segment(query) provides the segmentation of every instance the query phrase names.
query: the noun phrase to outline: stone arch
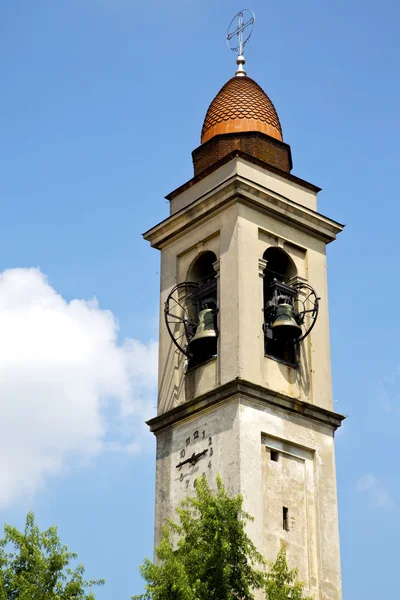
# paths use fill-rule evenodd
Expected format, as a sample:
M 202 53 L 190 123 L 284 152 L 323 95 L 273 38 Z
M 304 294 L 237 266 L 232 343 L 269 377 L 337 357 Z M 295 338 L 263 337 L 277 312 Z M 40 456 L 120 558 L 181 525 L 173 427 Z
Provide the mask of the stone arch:
M 209 279 L 215 278 L 216 275 L 213 264 L 218 260 L 214 252 L 207 250 L 198 255 L 191 264 L 188 270 L 187 277 L 187 281 L 193 281 L 197 283 L 205 281 Z

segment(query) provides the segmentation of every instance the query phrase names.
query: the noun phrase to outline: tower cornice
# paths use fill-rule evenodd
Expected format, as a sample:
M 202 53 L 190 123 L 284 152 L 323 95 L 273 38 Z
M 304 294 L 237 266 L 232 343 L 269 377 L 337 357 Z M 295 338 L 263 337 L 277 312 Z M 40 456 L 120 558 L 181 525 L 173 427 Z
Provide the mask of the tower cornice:
M 273 407 L 295 415 L 300 418 L 310 420 L 321 424 L 335 431 L 341 424 L 345 416 L 283 394 L 241 379 L 236 379 L 210 391 L 149 420 L 147 424 L 152 432 L 156 434 L 185 420 L 200 412 L 213 408 L 217 405 L 238 399 L 243 400 L 249 400 Z
M 167 200 L 171 201 L 188 189 L 192 187 L 212 173 L 216 171 L 222 166 L 235 158 L 241 158 L 252 164 L 257 165 L 266 171 L 277 175 L 307 190 L 317 193 L 321 191 L 321 188 L 289 172 L 260 159 L 245 152 L 238 147 L 218 160 L 186 182 L 171 192 L 166 197 Z M 192 155 L 201 151 L 202 146 L 200 146 L 193 151 Z M 290 171 L 292 167 L 292 160 L 290 155 Z M 280 143 L 290 149 L 288 145 L 283 142 Z M 262 135 L 254 132 L 253 136 Z M 229 139 L 229 134 L 223 137 Z M 222 136 L 216 136 L 217 140 Z M 268 138 L 268 136 L 263 137 Z
M 222 209 L 228 205 L 237 202 L 253 205 L 260 211 L 271 214 L 275 217 L 321 239 L 326 243 L 332 242 L 343 229 L 343 225 L 321 214 L 247 178 L 237 172 L 239 158 L 235 158 L 233 173 L 227 178 L 209 189 L 202 195 L 182 208 L 160 223 L 143 234 L 144 238 L 155 248 L 160 249 L 165 246 L 184 231 L 187 232 L 191 228 L 197 226 L 201 220 Z

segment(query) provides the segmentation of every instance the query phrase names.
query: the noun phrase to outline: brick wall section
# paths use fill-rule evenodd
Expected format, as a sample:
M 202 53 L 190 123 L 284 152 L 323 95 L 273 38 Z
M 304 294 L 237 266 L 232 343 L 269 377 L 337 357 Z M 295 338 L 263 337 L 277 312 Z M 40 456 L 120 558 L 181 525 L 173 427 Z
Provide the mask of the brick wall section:
M 292 167 L 291 151 L 289 145 L 259 132 L 246 132 L 242 133 L 223 134 L 215 136 L 192 152 L 193 163 L 194 167 L 194 175 L 196 176 L 235 150 L 239 150 L 262 161 L 267 164 L 279 169 L 290 174 Z

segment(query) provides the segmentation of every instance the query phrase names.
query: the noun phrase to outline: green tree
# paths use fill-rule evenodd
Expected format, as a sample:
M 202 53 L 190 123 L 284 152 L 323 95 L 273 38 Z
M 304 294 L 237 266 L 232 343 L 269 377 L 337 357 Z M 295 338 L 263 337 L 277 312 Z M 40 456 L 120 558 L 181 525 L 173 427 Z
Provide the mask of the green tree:
M 4 529 L 5 535 L 0 541 L 0 600 L 96 600 L 91 587 L 104 584 L 104 580 L 88 581 L 84 580 L 84 569 L 82 565 L 78 565 L 74 569 L 69 566 L 78 556 L 60 543 L 56 527 L 52 527 L 41 533 L 35 522 L 34 516 L 32 512 L 27 515 L 24 533 L 7 524 Z
M 264 566 L 264 561 L 245 531 L 246 522 L 253 518 L 242 510 L 243 497 L 230 498 L 226 492 L 220 478 L 217 479 L 217 490 L 215 494 L 211 492 L 205 476 L 196 481 L 194 497 L 189 497 L 182 502 L 178 510 L 179 524 L 169 521 L 164 526 L 159 547 L 156 549 L 157 565 L 146 559 L 140 569 L 146 583 L 146 593 L 140 596 L 135 596 L 134 600 L 247 600 L 253 599 L 252 590 L 262 588 L 264 581 L 264 573 L 256 567 Z
M 195 484 L 195 496 L 186 498 L 178 509 L 179 523 L 168 520 L 163 528 L 160 543 L 156 550 L 156 564 L 146 558 L 140 569 L 142 575 L 146 582 L 146 592 L 142 595 L 133 597 L 132 600 L 253 600 L 255 590 L 265 590 L 267 600 L 299 600 L 303 598 L 303 585 L 297 581 L 297 572 L 288 570 L 286 560 L 286 551 L 283 545 L 275 564 L 271 565 L 269 573 L 265 572 L 266 562 L 257 550 L 245 531 L 246 523 L 254 519 L 242 509 L 243 500 L 240 495 L 234 498 L 229 497 L 218 476 L 216 493 L 211 492 L 204 474 Z
M 304 590 L 304 584 L 298 580 L 298 569 L 289 570 L 286 557 L 286 548 L 283 543 L 278 554 L 276 561 L 270 565 L 270 569 L 266 576 L 265 590 L 266 594 L 266 600 L 313 600 L 312 596 L 307 597 L 303 596 Z

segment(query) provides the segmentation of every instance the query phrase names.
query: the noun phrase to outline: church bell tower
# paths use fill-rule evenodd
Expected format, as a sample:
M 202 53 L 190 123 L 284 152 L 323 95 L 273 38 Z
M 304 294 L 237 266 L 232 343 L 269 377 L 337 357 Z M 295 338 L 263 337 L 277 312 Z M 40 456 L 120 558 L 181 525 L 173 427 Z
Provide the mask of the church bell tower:
M 212 486 L 218 473 L 230 494 L 243 494 L 245 510 L 255 517 L 248 531 L 260 552 L 269 560 L 275 560 L 282 541 L 286 543 L 289 567 L 297 567 L 308 592 L 318 600 L 341 600 L 341 580 L 334 449 L 334 433 L 344 419 L 332 409 L 326 257 L 326 247 L 342 229 L 342 225 L 317 212 L 318 187 L 292 174 L 291 146 L 284 142 L 279 117 L 269 97 L 245 72 L 243 55 L 239 54 L 237 74 L 224 85 L 209 106 L 202 129 L 200 146 L 193 151 L 194 177 L 169 194 L 170 216 L 143 235 L 161 254 L 161 275 L 158 414 L 148 423 L 157 440 L 155 537 L 158 541 L 163 520 L 173 516 L 181 499 L 192 493 L 195 479 L 204 473 Z

